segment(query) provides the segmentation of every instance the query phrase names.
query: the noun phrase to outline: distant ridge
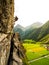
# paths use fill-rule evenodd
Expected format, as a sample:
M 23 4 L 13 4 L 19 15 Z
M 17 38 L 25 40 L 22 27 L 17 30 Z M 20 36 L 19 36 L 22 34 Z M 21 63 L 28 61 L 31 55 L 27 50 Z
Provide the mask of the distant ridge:
M 24 27 L 19 24 L 18 24 L 13 28 L 15 29 L 19 28 L 23 30 L 26 29 Z
M 22 33 L 21 36 L 23 40 L 28 39 L 32 39 L 36 41 L 41 41 L 46 40 L 45 43 L 47 41 L 48 43 L 49 39 L 49 19 L 44 25 L 41 23 L 37 22 L 31 25 L 26 27 L 27 28 L 22 28 L 20 25 L 19 30 L 20 28 L 21 32 L 18 30 L 19 33 Z M 24 31 L 22 30 L 25 29 Z M 47 40 L 48 38 L 48 42 Z M 17 27 L 16 28 L 17 30 Z
M 42 26 L 43 24 L 44 23 L 36 22 L 28 26 L 24 27 L 19 24 L 18 24 L 13 28 L 21 28 L 22 30 L 27 29 L 31 27 L 34 28 L 38 28 Z
M 26 27 L 26 29 L 32 28 L 35 29 L 33 28 L 38 28 L 42 26 L 43 24 L 44 23 L 36 22 Z
M 32 26 L 34 28 L 38 28 L 42 26 L 43 24 L 44 23 L 36 22 L 31 25 L 29 26 Z

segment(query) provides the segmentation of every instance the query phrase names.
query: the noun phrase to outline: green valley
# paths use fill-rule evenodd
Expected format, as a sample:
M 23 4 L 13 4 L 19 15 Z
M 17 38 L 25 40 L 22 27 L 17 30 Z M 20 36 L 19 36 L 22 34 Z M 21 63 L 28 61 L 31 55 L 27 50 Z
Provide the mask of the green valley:
M 21 38 L 23 42 L 23 45 L 26 50 L 26 54 L 28 61 L 29 64 L 32 65 L 49 65 L 49 21 L 48 21 L 43 25 L 39 23 L 39 22 L 31 25 L 25 28 L 19 25 L 18 25 L 14 28 L 14 32 L 16 32 L 20 33 Z
M 49 44 L 48 45 L 47 44 L 43 44 L 43 42 L 36 42 L 36 43 L 31 43 L 35 41 L 30 42 L 31 40 L 28 40 L 30 42 L 30 44 L 26 42 L 25 43 L 23 43 L 24 48 L 26 49 L 26 54 L 29 63 L 29 61 L 35 60 L 39 58 L 42 58 L 36 61 L 33 62 L 30 62 L 30 65 L 36 65 L 36 63 L 37 63 L 37 65 L 39 65 L 40 64 L 40 60 L 41 60 L 41 62 L 43 62 L 44 65 L 44 62 L 43 61 L 44 61 L 44 58 L 41 57 L 43 57 L 49 55 L 49 49 L 47 49 L 47 46 L 49 46 Z M 47 63 L 47 61 L 49 61 L 48 58 L 47 61 L 45 61 Z M 39 64 L 37 62 L 39 62 Z M 45 59 L 46 60 L 46 59 Z

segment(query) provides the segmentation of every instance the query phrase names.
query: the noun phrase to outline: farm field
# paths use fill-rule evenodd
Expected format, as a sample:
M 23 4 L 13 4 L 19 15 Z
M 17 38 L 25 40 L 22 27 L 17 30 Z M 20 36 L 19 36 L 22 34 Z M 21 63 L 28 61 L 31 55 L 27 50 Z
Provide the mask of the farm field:
M 49 65 L 49 57 L 45 58 L 44 58 L 31 63 L 29 64 L 32 65 Z
M 28 43 L 22 45 L 25 47 L 26 51 L 26 53 L 28 60 L 32 60 L 43 56 L 49 54 L 49 51 L 44 47 L 40 45 L 42 44 L 26 44 Z
M 26 50 L 26 54 L 29 64 L 30 65 L 49 65 L 49 49 L 48 51 L 47 46 L 49 46 L 49 45 L 45 44 L 44 44 L 41 42 L 37 42 L 30 40 L 28 42 L 28 39 L 26 43 L 26 40 L 24 44 L 23 42 L 23 45 Z M 36 59 L 37 59 L 37 60 L 36 61 Z M 35 60 L 35 61 L 34 62 L 34 60 Z

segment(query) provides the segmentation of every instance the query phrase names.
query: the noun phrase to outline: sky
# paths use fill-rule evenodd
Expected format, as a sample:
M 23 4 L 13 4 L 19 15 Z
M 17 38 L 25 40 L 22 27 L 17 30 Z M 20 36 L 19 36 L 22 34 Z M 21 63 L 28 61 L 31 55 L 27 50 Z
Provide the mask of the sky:
M 17 16 L 18 17 L 18 21 L 14 23 L 16 24 L 15 25 L 19 24 L 25 27 L 30 25 L 36 22 L 40 22 L 44 24 L 45 22 L 49 20 L 49 0 L 15 0 L 14 3 L 14 8 L 15 6 L 14 11 L 14 16 Z

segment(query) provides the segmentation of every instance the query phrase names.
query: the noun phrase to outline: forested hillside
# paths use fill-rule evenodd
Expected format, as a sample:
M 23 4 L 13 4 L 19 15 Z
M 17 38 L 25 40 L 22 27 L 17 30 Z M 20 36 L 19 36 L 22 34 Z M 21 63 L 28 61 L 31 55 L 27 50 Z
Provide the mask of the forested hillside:
M 49 34 L 48 36 L 49 32 L 49 21 L 48 21 L 43 25 L 39 23 L 36 23 L 32 25 L 27 27 L 24 29 L 23 27 L 15 28 L 16 31 L 15 32 L 17 31 L 18 32 L 20 33 L 22 40 L 28 39 L 32 39 L 33 40 L 38 41 L 48 38 Z M 38 26 L 39 25 L 41 26 Z

